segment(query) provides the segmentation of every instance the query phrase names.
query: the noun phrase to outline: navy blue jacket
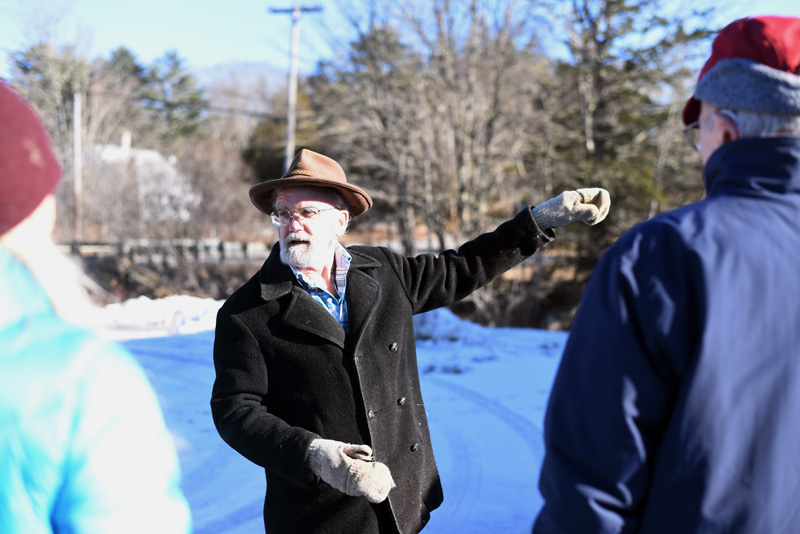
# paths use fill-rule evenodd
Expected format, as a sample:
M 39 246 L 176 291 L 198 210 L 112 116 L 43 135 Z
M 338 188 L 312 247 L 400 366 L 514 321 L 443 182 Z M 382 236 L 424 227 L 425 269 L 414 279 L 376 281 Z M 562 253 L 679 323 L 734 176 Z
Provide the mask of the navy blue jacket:
M 536 534 L 638 532 L 650 534 L 701 533 L 800 533 L 800 139 L 743 139 L 724 145 L 711 156 L 704 171 L 707 199 L 659 216 L 632 229 L 610 248 L 595 269 L 570 333 L 551 394 L 545 421 L 546 454 L 539 484 L 545 502 L 533 529 Z

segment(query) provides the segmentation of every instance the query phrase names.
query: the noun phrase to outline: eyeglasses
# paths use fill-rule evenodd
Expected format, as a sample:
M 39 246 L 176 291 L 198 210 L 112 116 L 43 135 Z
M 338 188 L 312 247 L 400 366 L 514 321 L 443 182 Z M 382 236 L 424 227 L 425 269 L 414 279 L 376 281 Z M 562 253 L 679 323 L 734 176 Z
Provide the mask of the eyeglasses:
M 339 208 L 326 208 L 322 209 L 313 207 L 304 207 L 295 211 L 283 210 L 278 210 L 274 211 L 270 214 L 273 224 L 280 227 L 287 226 L 296 218 L 300 222 L 314 217 L 320 213 L 326 211 L 336 210 Z
M 700 119 L 687 125 L 683 129 L 683 133 L 690 147 L 696 151 L 700 151 L 700 130 L 699 132 L 700 124 Z
M 700 128 L 703 122 L 707 120 L 713 116 L 713 114 L 707 116 L 703 119 L 699 119 L 689 124 L 683 128 L 683 133 L 686 138 L 688 143 L 691 148 L 697 151 L 701 151 L 700 142 Z M 714 114 L 718 113 L 726 116 L 733 120 L 734 124 L 737 124 L 737 115 L 733 110 L 725 109 L 719 109 L 714 112 Z

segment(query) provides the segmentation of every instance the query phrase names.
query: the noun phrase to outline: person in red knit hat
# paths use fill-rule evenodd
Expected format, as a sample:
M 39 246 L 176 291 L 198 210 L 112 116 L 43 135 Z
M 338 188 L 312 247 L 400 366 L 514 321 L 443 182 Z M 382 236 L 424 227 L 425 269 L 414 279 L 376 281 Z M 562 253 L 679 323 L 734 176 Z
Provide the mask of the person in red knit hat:
M 61 176 L 61 170 L 49 147 L 47 135 L 38 120 L 34 117 L 32 112 L 13 91 L 4 85 L 0 85 L 0 165 L 0 235 L 4 234 L 29 216 L 47 196 L 55 191 Z
M 800 276 L 800 18 L 764 16 L 736 20 L 720 31 L 682 116 L 690 145 L 701 153 L 706 199 L 643 222 L 620 238 L 597 264 L 574 321 L 549 399 L 544 426 L 546 451 L 539 484 L 545 502 L 535 522 L 533 533 L 771 534 L 800 532 Z
M 10 534 L 78 532 L 183 534 L 191 531 L 190 510 L 179 485 L 179 466 L 173 442 L 164 422 L 159 403 L 141 367 L 126 350 L 75 324 L 86 311 L 81 302 L 89 302 L 79 282 L 80 272 L 54 246 L 51 236 L 55 220 L 54 192 L 62 174 L 41 123 L 33 110 L 7 85 L 0 81 L 0 533 Z

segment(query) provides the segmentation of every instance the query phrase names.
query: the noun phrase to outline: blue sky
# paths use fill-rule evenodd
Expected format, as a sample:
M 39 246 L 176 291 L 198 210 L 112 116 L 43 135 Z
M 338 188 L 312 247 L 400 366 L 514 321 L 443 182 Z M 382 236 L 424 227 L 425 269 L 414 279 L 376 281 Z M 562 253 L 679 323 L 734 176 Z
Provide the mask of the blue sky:
M 8 51 L 24 49 L 35 39 L 34 27 L 51 26 L 56 43 L 77 43 L 79 53 L 91 58 L 108 56 L 110 52 L 120 46 L 128 47 L 142 64 L 147 64 L 173 49 L 193 68 L 204 68 L 232 62 L 262 62 L 283 71 L 287 70 L 290 44 L 291 14 L 273 14 L 268 8 L 292 8 L 295 0 L 139 0 L 128 2 L 108 0 L 0 0 L 0 77 L 6 73 Z M 301 43 L 298 56 L 301 70 L 311 70 L 319 59 L 329 57 L 332 52 L 327 43 L 346 34 L 349 27 L 343 11 L 352 9 L 349 2 L 332 0 L 311 0 L 300 3 L 304 6 L 320 6 L 323 12 L 303 14 L 300 19 Z
M 288 70 L 291 15 L 270 13 L 270 8 L 291 8 L 295 0 L 138 0 L 130 2 L 107 0 L 0 0 L 0 77 L 7 75 L 7 56 L 10 51 L 24 49 L 35 39 L 34 28 L 49 27 L 57 43 L 77 43 L 79 53 L 91 58 L 108 56 L 110 52 L 120 46 L 127 46 L 143 64 L 148 64 L 170 50 L 176 50 L 191 68 L 202 69 L 233 62 L 258 62 L 283 72 Z M 322 7 L 322 12 L 304 14 L 300 20 L 301 43 L 298 56 L 301 72 L 311 72 L 318 60 L 330 57 L 333 53 L 328 43 L 352 35 L 347 16 L 357 2 L 342 0 L 306 0 L 301 5 Z M 730 19 L 755 14 L 800 15 L 800 2 L 796 0 L 759 0 L 754 12 L 754 2 L 710 0 L 724 6 Z M 685 0 L 677 0 L 690 6 L 698 3 Z

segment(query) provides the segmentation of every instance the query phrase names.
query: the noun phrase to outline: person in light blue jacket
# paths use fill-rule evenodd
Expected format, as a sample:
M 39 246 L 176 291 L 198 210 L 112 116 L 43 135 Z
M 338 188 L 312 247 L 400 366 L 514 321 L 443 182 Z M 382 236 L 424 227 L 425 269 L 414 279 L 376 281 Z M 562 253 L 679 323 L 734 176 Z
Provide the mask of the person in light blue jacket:
M 141 367 L 123 347 L 98 337 L 88 329 L 77 325 L 75 320 L 85 318 L 87 298 L 79 284 L 80 272 L 57 250 L 51 238 L 55 214 L 54 192 L 61 173 L 41 124 L 34 111 L 7 86 L 0 81 L 0 534 L 74 533 L 121 534 L 184 534 L 191 531 L 191 513 L 180 487 L 179 464 L 174 445 L 165 424 L 157 398 Z

